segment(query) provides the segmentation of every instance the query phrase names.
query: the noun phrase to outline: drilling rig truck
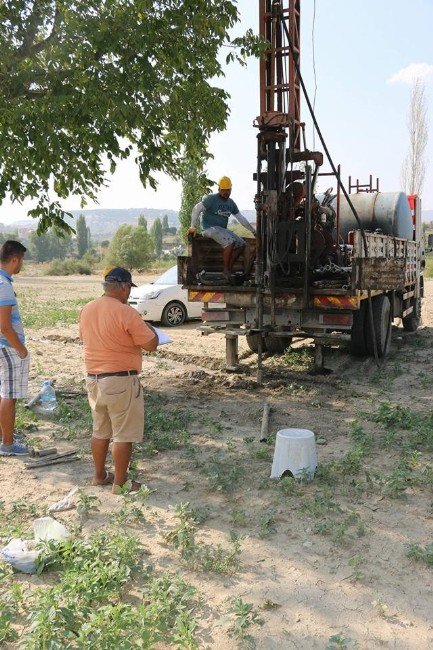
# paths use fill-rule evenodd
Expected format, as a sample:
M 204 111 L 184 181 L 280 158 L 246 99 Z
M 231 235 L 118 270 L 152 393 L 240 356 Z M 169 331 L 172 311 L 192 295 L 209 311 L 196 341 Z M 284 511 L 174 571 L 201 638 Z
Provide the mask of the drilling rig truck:
M 257 128 L 256 207 L 256 238 L 247 238 L 243 255 L 238 262 L 235 285 L 227 283 L 222 275 L 222 249 L 212 240 L 199 236 L 189 236 L 188 255 L 178 259 L 178 281 L 187 288 L 189 300 L 203 302 L 203 334 L 222 333 L 226 336 L 226 361 L 229 368 L 237 365 L 238 338 L 245 335 L 249 348 L 258 354 L 258 376 L 260 380 L 263 354 L 283 352 L 294 338 L 308 338 L 314 341 L 316 369 L 323 366 L 323 346 L 348 345 L 351 354 L 385 357 L 390 347 L 392 320 L 400 318 L 406 331 L 415 331 L 419 325 L 423 292 L 423 256 L 420 198 L 415 195 L 407 196 L 402 192 L 379 192 L 379 183 L 363 185 L 349 181 L 348 192 L 341 182 L 340 168 L 335 166 L 320 131 L 300 70 L 300 0 L 259 0 L 260 35 L 269 43 L 265 59 L 260 60 L 260 113 L 254 122 Z M 300 117 L 301 90 L 304 95 L 332 172 L 322 173 L 324 154 L 306 147 L 305 126 Z M 332 176 L 337 186 L 320 193 L 317 189 L 319 177 Z

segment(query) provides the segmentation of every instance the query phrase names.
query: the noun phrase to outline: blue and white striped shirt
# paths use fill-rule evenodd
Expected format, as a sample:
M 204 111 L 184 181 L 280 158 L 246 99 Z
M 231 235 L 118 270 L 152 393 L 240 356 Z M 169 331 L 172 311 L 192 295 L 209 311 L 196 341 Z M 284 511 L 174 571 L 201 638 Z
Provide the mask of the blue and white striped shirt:
M 13 278 L 4 270 L 0 268 L 0 306 L 12 306 L 11 317 L 11 324 L 18 336 L 20 341 L 24 344 L 25 338 L 23 326 L 20 314 L 19 312 L 17 300 L 12 285 Z M 7 339 L 0 335 L 0 347 L 11 347 Z

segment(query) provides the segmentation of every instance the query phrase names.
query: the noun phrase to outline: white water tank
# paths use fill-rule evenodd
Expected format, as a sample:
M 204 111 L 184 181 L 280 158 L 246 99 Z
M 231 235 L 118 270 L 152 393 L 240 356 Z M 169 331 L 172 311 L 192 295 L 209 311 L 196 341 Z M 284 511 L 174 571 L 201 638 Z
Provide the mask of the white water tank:
M 406 194 L 402 192 L 380 192 L 378 193 L 365 193 L 351 194 L 350 197 L 364 229 L 370 231 L 381 230 L 384 234 L 413 240 L 413 228 L 412 215 Z M 348 231 L 360 229 L 350 206 L 344 196 L 340 197 L 340 234 L 346 242 Z M 336 211 L 336 198 L 332 204 Z

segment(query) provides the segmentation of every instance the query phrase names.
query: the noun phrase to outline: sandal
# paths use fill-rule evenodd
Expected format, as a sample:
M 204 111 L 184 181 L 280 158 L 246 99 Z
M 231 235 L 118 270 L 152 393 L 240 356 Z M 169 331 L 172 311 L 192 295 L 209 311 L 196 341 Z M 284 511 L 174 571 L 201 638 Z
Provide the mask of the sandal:
M 93 480 L 92 482 L 92 486 L 101 486 L 112 485 L 114 480 L 114 475 L 112 472 L 106 471 L 106 473 L 105 477 L 102 482 L 101 480 L 100 482 Z

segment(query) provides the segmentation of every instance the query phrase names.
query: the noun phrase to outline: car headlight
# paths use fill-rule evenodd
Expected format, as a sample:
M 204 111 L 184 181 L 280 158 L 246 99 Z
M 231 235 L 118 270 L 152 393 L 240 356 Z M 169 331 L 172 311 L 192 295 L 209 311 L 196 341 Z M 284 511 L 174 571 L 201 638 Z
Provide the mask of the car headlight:
M 159 296 L 161 292 L 157 290 L 155 291 L 153 291 L 147 294 L 146 294 L 140 298 L 141 301 L 154 299 L 158 297 Z

